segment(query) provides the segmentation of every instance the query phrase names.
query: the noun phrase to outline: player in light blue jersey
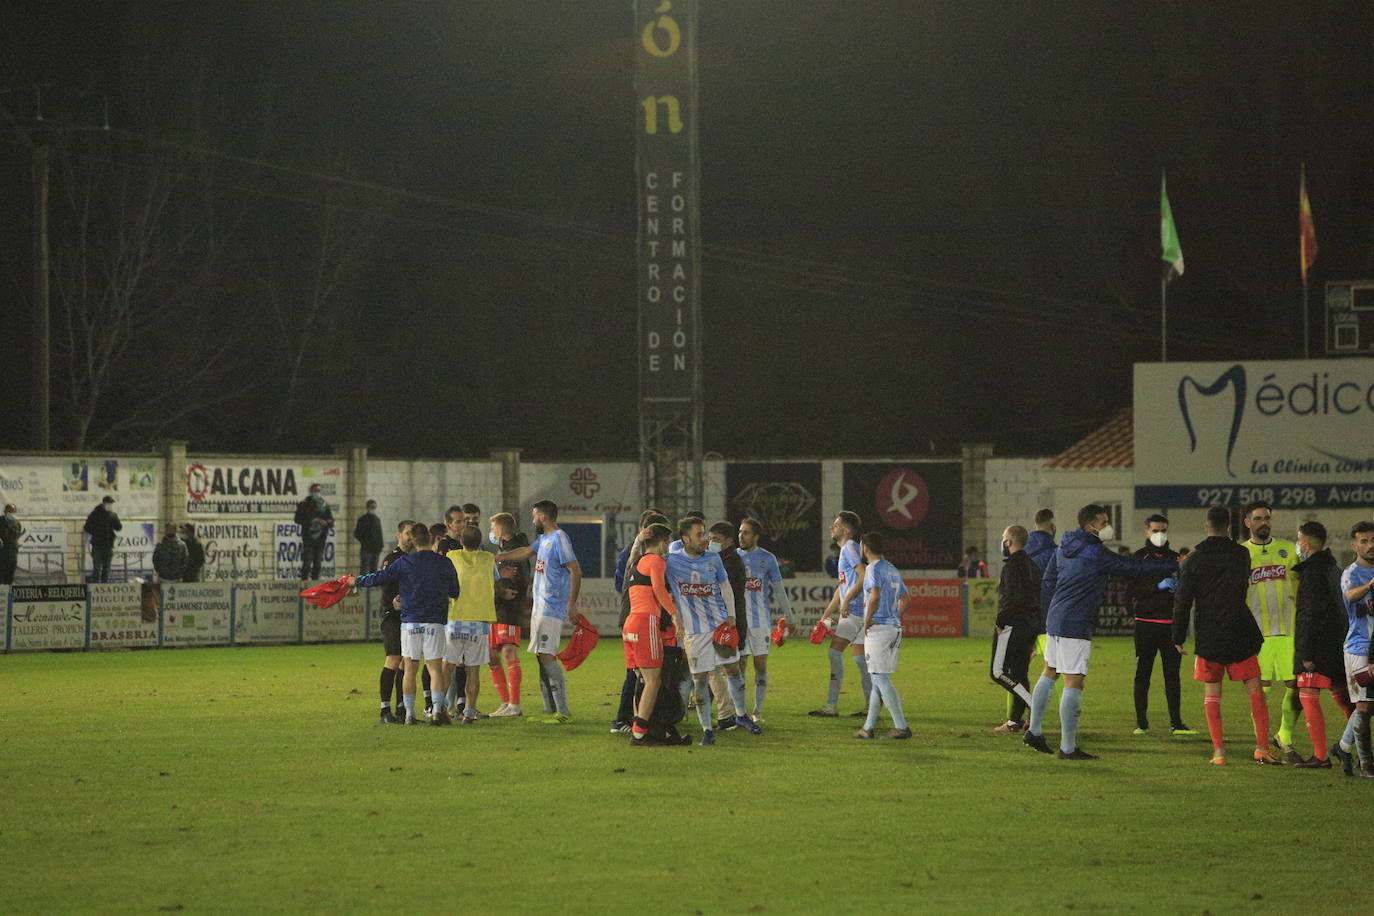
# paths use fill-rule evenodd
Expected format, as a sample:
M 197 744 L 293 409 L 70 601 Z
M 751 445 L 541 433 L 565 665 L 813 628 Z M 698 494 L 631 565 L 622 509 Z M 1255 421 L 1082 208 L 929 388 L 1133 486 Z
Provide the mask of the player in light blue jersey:
M 566 692 L 566 675 L 556 656 L 560 646 L 563 623 L 575 613 L 581 585 L 582 574 L 568 535 L 557 526 L 558 508 L 554 501 L 544 500 L 533 505 L 532 518 L 537 537 L 533 545 L 497 554 L 497 562 L 517 562 L 535 556 L 532 590 L 533 601 L 528 652 L 537 655 L 541 672 L 541 690 L 544 694 L 545 709 L 554 715 L 542 721 L 552 724 L 565 724 L 572 718 Z
M 885 705 L 893 719 L 894 727 L 888 737 L 892 739 L 907 739 L 913 736 L 904 714 L 900 697 L 890 677 L 897 671 L 902 635 L 901 617 L 909 602 L 907 588 L 898 570 L 883 557 L 884 545 L 882 535 L 875 531 L 864 535 L 861 542 L 866 568 L 863 584 L 865 603 L 863 625 L 866 632 L 865 646 L 873 685 L 865 724 L 854 736 L 861 739 L 872 739 L 881 707 Z
M 739 550 L 738 555 L 745 567 L 745 598 L 748 627 L 747 644 L 749 653 L 752 657 L 755 677 L 755 693 L 752 717 L 756 723 L 763 723 L 762 711 L 768 683 L 767 672 L 767 658 L 769 650 L 772 601 L 776 599 L 782 616 L 790 618 L 792 614 L 788 597 L 782 583 L 781 572 L 775 555 L 758 545 L 762 530 L 761 522 L 751 517 L 746 517 L 740 523 L 738 533 Z M 741 632 L 741 641 L 747 637 Z
M 861 522 L 857 513 L 844 509 L 831 524 L 831 534 L 840 548 L 838 584 L 821 618 L 834 630 L 829 649 L 830 677 L 829 689 L 826 705 L 808 713 L 813 717 L 834 717 L 838 715 L 837 704 L 844 678 L 843 650 L 852 645 L 855 666 L 859 669 L 866 707 L 869 702 L 872 685 L 864 650 L 865 635 L 862 625 L 864 613 L 864 599 L 862 595 L 865 567 L 858 540 Z M 853 716 L 865 716 L 865 711 L 858 711 Z M 837 615 L 839 623 L 831 623 Z
M 718 667 L 724 669 L 731 698 L 737 712 L 735 724 L 753 734 L 760 734 L 762 730 L 752 719 L 741 713 L 747 708 L 737 648 L 724 654 L 712 638 L 719 625 L 735 618 L 734 595 L 720 556 L 707 551 L 707 535 L 703 521 L 688 516 L 678 523 L 678 534 L 684 548 L 682 552 L 668 555 L 666 559 L 668 585 L 678 609 L 678 624 L 698 699 L 696 711 L 703 730 L 701 746 L 712 746 L 716 738 L 711 715 L 710 673 Z
M 1355 561 L 1343 571 L 1340 583 L 1350 627 L 1343 647 L 1350 695 L 1355 704 L 1355 711 L 1348 720 L 1346 729 L 1334 751 L 1341 762 L 1346 775 L 1353 775 L 1352 751 L 1358 751 L 1360 775 L 1365 778 L 1374 778 L 1374 756 L 1371 752 L 1371 716 L 1374 712 L 1374 684 L 1360 685 L 1356 677 L 1374 676 L 1374 539 L 1374 522 L 1366 520 L 1355 524 L 1352 529 L 1352 547 L 1356 556 Z

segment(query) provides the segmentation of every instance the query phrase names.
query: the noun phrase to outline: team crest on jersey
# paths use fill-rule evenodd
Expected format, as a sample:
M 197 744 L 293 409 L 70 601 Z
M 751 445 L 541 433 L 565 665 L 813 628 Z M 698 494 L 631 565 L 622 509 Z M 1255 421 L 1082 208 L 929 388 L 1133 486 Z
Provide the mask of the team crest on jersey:
M 709 597 L 713 594 L 714 590 L 712 585 L 704 583 L 697 583 L 684 583 L 681 587 L 681 594 L 686 597 Z
M 1250 584 L 1254 585 L 1265 581 L 1282 580 L 1286 579 L 1287 569 L 1286 565 L 1268 565 L 1252 568 L 1250 575 Z
M 745 580 L 745 589 L 748 591 L 762 591 L 762 579 L 758 577 L 747 577 Z
M 1278 557 L 1287 559 L 1289 553 L 1284 549 L 1278 549 Z

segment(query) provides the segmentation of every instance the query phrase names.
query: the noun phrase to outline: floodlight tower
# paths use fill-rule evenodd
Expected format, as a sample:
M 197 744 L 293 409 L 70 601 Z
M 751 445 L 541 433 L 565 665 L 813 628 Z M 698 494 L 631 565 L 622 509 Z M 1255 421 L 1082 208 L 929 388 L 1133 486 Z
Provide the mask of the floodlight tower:
M 635 0 L 638 219 L 637 248 L 638 287 L 639 425 L 642 505 L 658 506 L 674 520 L 692 508 L 702 508 L 703 487 L 698 155 L 697 0 Z

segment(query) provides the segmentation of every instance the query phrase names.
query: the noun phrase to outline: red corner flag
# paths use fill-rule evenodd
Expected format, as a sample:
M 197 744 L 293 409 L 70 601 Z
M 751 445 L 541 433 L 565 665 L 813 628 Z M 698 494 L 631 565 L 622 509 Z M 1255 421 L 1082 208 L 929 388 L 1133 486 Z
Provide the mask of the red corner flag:
M 1318 251 L 1317 241 L 1310 203 L 1306 187 L 1304 162 L 1302 168 L 1300 182 L 1300 256 L 1302 280 L 1305 286 L 1309 268 L 1315 261 Z

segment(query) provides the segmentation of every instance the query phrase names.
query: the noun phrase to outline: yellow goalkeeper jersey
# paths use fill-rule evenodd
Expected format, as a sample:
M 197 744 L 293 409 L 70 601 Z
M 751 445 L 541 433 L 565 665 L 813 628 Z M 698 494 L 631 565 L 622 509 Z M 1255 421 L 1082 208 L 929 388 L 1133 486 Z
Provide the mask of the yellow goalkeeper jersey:
M 1256 544 L 1249 540 L 1243 542 L 1250 555 L 1250 582 L 1247 594 L 1247 604 L 1264 636 L 1292 635 L 1298 574 L 1292 569 L 1298 561 L 1295 543 L 1273 538 L 1266 544 Z

